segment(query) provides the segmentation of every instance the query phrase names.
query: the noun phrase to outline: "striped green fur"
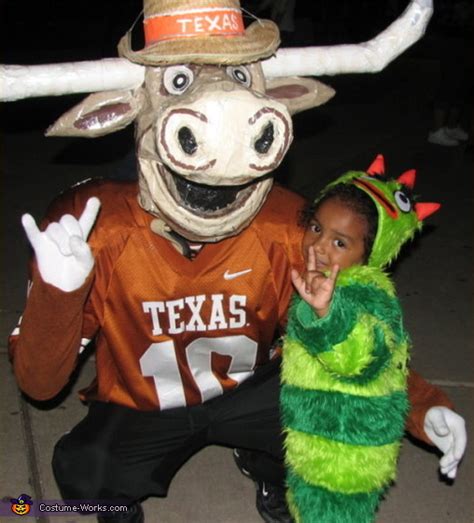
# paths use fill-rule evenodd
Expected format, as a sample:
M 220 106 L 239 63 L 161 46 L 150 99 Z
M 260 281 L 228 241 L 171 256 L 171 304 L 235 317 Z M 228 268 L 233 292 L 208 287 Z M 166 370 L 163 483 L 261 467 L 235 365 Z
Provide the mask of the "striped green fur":
M 373 267 L 359 266 L 346 269 L 340 273 L 329 313 L 324 319 L 317 318 L 310 306 L 296 296 L 290 309 L 288 331 L 283 348 L 282 382 L 280 403 L 285 436 L 286 461 L 288 468 L 288 504 L 295 519 L 302 522 L 361 523 L 372 521 L 381 495 L 396 476 L 396 465 L 408 407 L 406 390 L 408 337 L 403 328 L 401 311 L 390 280 L 382 270 Z

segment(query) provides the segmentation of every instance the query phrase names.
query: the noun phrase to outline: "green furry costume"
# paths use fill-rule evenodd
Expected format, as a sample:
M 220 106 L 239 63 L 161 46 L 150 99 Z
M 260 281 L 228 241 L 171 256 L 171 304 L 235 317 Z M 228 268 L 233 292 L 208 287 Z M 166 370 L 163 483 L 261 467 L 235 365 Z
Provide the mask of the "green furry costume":
M 406 384 L 409 340 L 403 326 L 401 309 L 392 282 L 383 269 L 398 253 L 400 248 L 421 226 L 421 220 L 439 208 L 439 204 L 413 203 L 408 195 L 414 184 L 415 171 L 408 171 L 396 180 L 388 180 L 375 174 L 383 174 L 383 158 L 379 156 L 367 172 L 349 172 L 331 184 L 351 183 L 367 193 L 375 203 L 378 213 L 378 228 L 367 265 L 350 267 L 340 271 L 329 312 L 323 319 L 316 316 L 311 306 L 296 295 L 290 310 L 287 334 L 283 348 L 282 384 L 280 401 L 285 437 L 289 510 L 298 523 L 363 523 L 373 521 L 381 495 L 396 475 L 396 465 L 408 407 Z

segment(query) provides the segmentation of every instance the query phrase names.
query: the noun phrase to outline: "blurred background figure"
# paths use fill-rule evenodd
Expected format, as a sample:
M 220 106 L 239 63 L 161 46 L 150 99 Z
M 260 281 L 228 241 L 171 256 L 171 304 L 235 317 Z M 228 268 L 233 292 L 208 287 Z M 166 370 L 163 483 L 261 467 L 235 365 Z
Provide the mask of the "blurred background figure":
M 469 136 L 465 129 L 470 127 L 470 110 L 467 106 L 469 95 L 472 91 L 472 69 L 471 46 L 473 5 L 471 1 L 465 0 L 437 0 L 433 17 L 428 33 L 428 37 L 433 45 L 439 60 L 439 80 L 435 94 L 432 127 L 428 135 L 428 143 L 444 146 L 457 146 L 462 142 L 468 140 Z

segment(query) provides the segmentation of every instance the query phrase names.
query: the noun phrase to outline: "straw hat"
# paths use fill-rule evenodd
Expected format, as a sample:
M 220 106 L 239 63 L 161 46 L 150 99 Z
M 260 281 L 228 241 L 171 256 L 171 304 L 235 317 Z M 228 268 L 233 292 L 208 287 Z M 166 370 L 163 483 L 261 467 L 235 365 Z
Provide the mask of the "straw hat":
M 244 27 L 242 14 L 239 0 L 144 0 L 144 16 L 145 48 L 134 52 L 131 47 L 131 30 L 124 35 L 118 45 L 119 55 L 133 62 L 145 65 L 160 65 L 182 63 L 228 64 L 248 63 L 269 57 L 274 54 L 280 42 L 278 26 L 269 20 L 257 20 L 248 27 Z

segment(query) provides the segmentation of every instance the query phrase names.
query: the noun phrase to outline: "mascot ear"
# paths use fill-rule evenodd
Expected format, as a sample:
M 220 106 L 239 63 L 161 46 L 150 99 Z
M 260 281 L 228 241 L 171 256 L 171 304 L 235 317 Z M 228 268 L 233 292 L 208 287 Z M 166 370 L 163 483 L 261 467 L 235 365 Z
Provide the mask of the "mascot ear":
M 46 132 L 46 136 L 65 136 L 96 137 L 105 135 L 123 129 L 135 119 L 141 107 L 141 91 L 118 90 L 98 93 L 90 95 L 77 105 L 61 116 Z
M 284 77 L 280 78 L 275 78 L 266 80 L 266 94 L 284 104 L 291 115 L 326 103 L 335 94 L 335 90 L 319 81 L 314 79 L 297 77 Z

